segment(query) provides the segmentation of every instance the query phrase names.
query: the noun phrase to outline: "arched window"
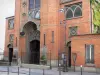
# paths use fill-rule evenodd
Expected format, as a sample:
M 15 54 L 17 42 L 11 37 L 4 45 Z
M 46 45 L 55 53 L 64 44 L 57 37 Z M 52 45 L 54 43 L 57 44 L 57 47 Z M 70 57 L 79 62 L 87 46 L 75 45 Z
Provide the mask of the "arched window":
M 69 19 L 77 17 L 82 16 L 82 3 L 76 3 L 78 4 L 74 4 L 72 5 L 66 6 L 66 19 Z
M 73 11 L 70 9 L 68 9 L 66 13 L 66 17 L 67 19 L 72 18 L 73 18 Z
M 79 6 L 75 9 L 74 13 L 74 17 L 77 17 L 82 16 L 82 11 L 80 7 Z

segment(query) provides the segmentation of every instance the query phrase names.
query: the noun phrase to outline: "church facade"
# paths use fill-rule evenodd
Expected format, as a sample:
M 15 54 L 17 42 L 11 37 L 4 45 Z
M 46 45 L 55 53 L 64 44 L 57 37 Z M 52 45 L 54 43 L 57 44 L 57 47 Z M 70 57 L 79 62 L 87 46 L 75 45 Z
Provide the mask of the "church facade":
M 20 58 L 22 57 L 24 63 L 37 64 L 41 63 L 40 62 L 40 59 L 42 55 L 45 55 L 49 63 L 49 53 L 51 53 L 51 61 L 52 65 L 56 65 L 57 66 L 59 54 L 63 53 L 67 56 L 66 57 L 68 64 L 68 66 L 72 66 L 73 64 L 74 53 L 76 56 L 76 65 L 78 66 L 82 65 L 87 66 L 92 66 L 96 65 L 96 66 L 100 65 L 98 62 L 100 59 L 98 56 L 100 56 L 99 53 L 100 46 L 99 48 L 100 43 L 98 42 L 100 39 L 99 40 L 100 35 L 98 34 L 93 34 L 93 28 L 91 12 L 90 6 L 90 2 L 87 0 L 16 0 L 15 5 L 14 27 L 15 28 L 11 29 L 7 28 L 9 24 L 12 25 L 8 22 L 10 18 L 5 19 L 7 20 L 6 25 L 6 35 L 5 40 L 6 38 L 5 45 L 5 57 L 9 56 L 8 55 L 7 53 L 8 51 L 7 44 L 12 43 L 13 43 L 13 46 L 14 50 L 18 50 L 18 57 Z M 13 34 L 13 40 L 11 43 L 7 37 L 9 37 L 10 34 Z M 7 35 L 8 31 L 9 33 L 9 35 Z

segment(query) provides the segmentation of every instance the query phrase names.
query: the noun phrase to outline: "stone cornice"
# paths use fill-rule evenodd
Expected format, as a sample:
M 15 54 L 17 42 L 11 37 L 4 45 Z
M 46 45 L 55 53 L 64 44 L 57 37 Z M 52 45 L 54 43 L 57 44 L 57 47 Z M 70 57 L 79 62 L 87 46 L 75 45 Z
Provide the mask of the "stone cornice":
M 62 1 L 59 3 L 64 3 L 74 1 L 72 0 L 61 0 Z

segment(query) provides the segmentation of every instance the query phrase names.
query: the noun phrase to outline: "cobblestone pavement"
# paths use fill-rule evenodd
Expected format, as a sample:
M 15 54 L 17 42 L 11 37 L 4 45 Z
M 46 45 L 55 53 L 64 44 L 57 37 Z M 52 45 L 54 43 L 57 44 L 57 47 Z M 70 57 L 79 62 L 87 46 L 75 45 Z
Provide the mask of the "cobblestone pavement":
M 17 74 L 18 70 L 18 67 L 9 67 L 9 70 L 8 68 L 7 66 L 0 66 L 0 75 L 14 75 L 18 75 L 18 73 Z M 59 71 L 57 69 L 54 69 L 50 70 L 44 70 L 44 75 L 59 75 Z M 43 70 L 41 69 L 42 70 L 38 69 L 31 69 L 30 71 L 30 75 L 43 75 Z M 19 75 L 25 75 L 29 75 L 29 69 L 25 68 L 19 68 L 19 72 L 20 74 Z M 61 75 L 81 75 L 81 73 L 79 72 L 61 72 Z M 100 75 L 100 74 L 96 73 L 92 73 L 85 72 L 84 71 L 82 75 Z M 9 72 L 9 74 L 8 74 L 8 70 Z

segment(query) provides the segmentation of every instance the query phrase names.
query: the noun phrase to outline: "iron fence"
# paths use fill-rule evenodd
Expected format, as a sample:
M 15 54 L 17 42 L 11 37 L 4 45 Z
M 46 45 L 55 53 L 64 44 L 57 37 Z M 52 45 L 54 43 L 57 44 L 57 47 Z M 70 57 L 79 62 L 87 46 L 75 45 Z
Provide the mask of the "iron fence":
M 30 54 L 31 53 L 25 52 L 20 52 L 23 54 L 18 54 L 21 56 L 19 57 L 20 59 L 21 64 L 33 64 L 35 63 L 36 65 L 42 65 L 51 67 L 49 68 L 50 70 L 53 66 L 55 69 L 55 67 L 59 69 L 60 68 L 63 68 L 63 65 L 62 56 L 63 58 L 62 53 L 60 53 L 58 54 L 58 58 L 57 58 L 52 55 L 53 54 L 49 52 L 44 54 L 42 53 L 34 52 Z M 7 65 L 5 68 L 5 70 L 0 70 L 0 72 L 3 72 L 7 74 L 7 75 L 11 73 L 17 73 L 18 75 L 21 74 L 28 74 L 29 75 L 33 73 L 33 69 L 34 69 L 36 68 L 31 69 L 33 68 L 27 68 L 27 71 L 22 72 L 22 70 L 20 73 L 20 70 L 24 68 L 20 67 L 16 67 L 16 71 L 13 71 L 13 72 L 9 69 L 12 68 L 8 66 L 9 64 L 8 65 L 9 61 L 7 60 L 6 60 L 6 64 L 3 62 L 5 62 L 5 60 L 3 59 L 0 61 L 0 65 L 2 65 L 0 67 L 3 66 L 1 63 L 1 61 L 4 63 L 4 67 L 6 65 Z M 20 65 L 19 65 L 18 58 L 17 57 L 19 56 L 13 56 L 12 65 L 13 66 L 22 66 Z M 100 69 L 96 67 L 94 68 L 96 68 L 96 72 L 99 73 L 100 71 Z M 46 74 L 44 73 L 45 71 L 45 69 L 40 69 L 43 74 L 42 75 Z M 55 65 L 57 66 L 52 65 L 52 61 L 55 61 Z M 38 55 L 40 56 L 38 57 L 37 57 L 35 56 Z M 60 72 L 59 72 L 60 75 L 62 73 Z M 39 62 L 37 60 L 37 58 L 38 58 Z M 39 63 L 36 63 L 34 62 L 38 62 Z M 34 58 L 29 58 L 32 57 Z M 32 60 L 33 60 L 35 61 L 31 61 Z M 35 60 L 33 59 L 35 58 Z M 59 66 L 60 63 L 60 67 Z M 61 69 L 59 70 L 61 71 Z M 84 70 L 84 67 L 83 68 Z M 73 70 L 74 72 L 74 69 Z M 25 73 L 26 72 L 28 73 Z
M 34 75 L 34 73 L 30 71 L 34 69 L 29 68 L 25 68 L 17 67 L 5 66 L 6 67 L 2 66 L 3 67 L 1 71 L 0 69 L 0 74 L 3 73 L 4 73 L 4 75 L 16 74 L 19 75 L 21 74 L 22 75 L 22 74 L 27 75 Z M 44 69 L 40 71 L 43 71 L 43 74 L 41 75 L 44 75 Z
M 58 71 L 54 69 L 55 70 L 45 69 L 39 69 L 25 68 L 19 67 L 5 66 L 0 66 L 0 75 L 3 75 L 1 74 L 6 75 L 61 75 L 61 70 Z
M 49 66 L 52 65 L 51 63 L 54 62 L 54 65 L 53 66 L 55 65 L 57 68 L 59 63 L 58 62 L 60 62 L 59 60 L 62 60 L 61 56 L 62 57 L 60 53 L 59 55 L 54 55 L 54 53 L 50 53 L 50 52 L 44 54 L 43 53 L 39 53 L 39 52 L 31 52 L 31 53 L 30 52 L 21 52 L 20 59 L 22 63 L 25 63 L 25 64 L 38 64 L 38 65 L 41 65 L 42 64 L 42 65 L 47 65 Z M 63 62 L 61 61 L 61 62 Z
M 44 65 L 51 66 L 53 64 L 54 67 L 59 67 L 59 64 L 63 64 L 62 53 L 60 53 L 57 55 L 56 55 L 52 52 L 43 53 L 39 52 L 21 52 L 19 53 L 13 53 L 12 60 L 12 65 L 18 65 L 19 63 L 28 64 Z M 8 66 L 9 64 L 9 53 L 8 52 L 4 52 L 6 53 L 1 55 L 3 56 L 2 59 L 1 58 L 0 62 L 1 67 L 3 64 Z

